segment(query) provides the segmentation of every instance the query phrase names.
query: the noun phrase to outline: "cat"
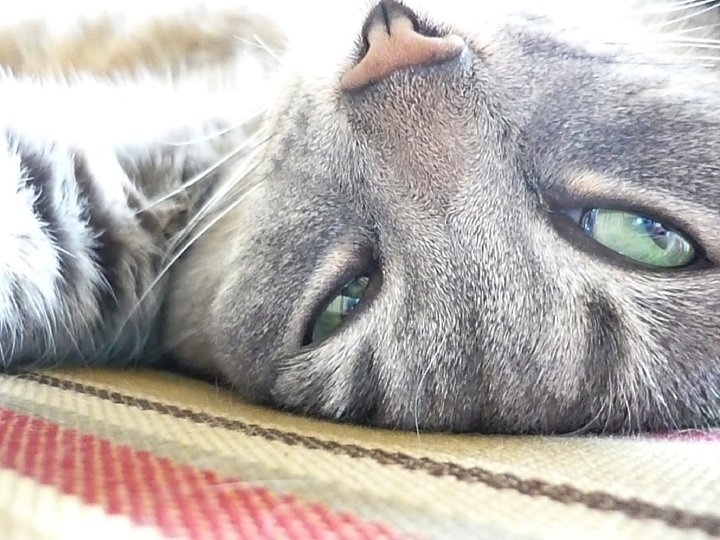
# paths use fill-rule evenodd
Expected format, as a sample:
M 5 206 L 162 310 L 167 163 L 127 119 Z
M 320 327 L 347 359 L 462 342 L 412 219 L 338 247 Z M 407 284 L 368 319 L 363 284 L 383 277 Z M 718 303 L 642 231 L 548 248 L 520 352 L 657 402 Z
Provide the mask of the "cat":
M 285 17 L 289 43 L 279 63 L 273 60 L 282 43 L 269 22 L 255 25 L 220 56 L 198 54 L 200 41 L 173 48 L 166 79 L 147 66 L 121 77 L 95 58 L 85 74 L 72 61 L 52 65 L 69 83 L 22 73 L 29 62 L 5 60 L 9 71 L 0 83 L 6 140 L 0 201 L 5 256 L 0 267 L 0 354 L 6 368 L 62 364 L 150 364 L 168 352 L 179 368 L 221 377 L 242 399 L 328 419 L 400 429 L 494 433 L 633 432 L 720 426 L 720 136 L 719 6 L 707 0 L 590 3 L 377 1 L 357 3 L 305 3 Z M 201 28 L 197 16 L 184 16 L 164 39 Z M 162 42 L 137 51 L 163 65 Z

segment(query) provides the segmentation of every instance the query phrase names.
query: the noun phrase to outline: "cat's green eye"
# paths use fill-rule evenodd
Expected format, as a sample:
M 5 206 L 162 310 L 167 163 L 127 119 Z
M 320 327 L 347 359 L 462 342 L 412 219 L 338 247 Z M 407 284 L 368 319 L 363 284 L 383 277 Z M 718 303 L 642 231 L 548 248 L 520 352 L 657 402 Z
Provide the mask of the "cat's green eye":
M 311 343 L 318 342 L 324 340 L 341 327 L 348 315 L 360 304 L 362 297 L 366 290 L 369 282 L 369 277 L 365 276 L 360 276 L 347 283 L 339 293 L 331 299 L 317 318 L 312 329 Z
M 580 225 L 587 234 L 604 246 L 626 257 L 648 265 L 660 268 L 676 268 L 686 266 L 695 259 L 695 250 L 692 244 L 680 234 L 668 228 L 658 221 L 633 213 L 615 210 L 593 209 L 584 213 L 580 220 Z

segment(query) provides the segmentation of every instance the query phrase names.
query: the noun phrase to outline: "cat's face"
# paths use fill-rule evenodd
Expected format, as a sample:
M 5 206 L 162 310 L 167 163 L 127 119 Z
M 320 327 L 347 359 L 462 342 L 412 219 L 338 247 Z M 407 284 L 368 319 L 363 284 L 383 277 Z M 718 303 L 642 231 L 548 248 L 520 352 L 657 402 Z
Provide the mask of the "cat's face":
M 465 7 L 454 20 L 448 6 L 423 10 L 409 2 L 417 33 L 434 36 L 453 35 L 463 39 L 458 54 L 432 65 L 392 71 L 357 89 L 343 88 L 342 79 L 367 54 L 362 25 L 374 3 L 345 26 L 337 23 L 322 55 L 301 57 L 300 75 L 290 82 L 267 126 L 268 141 L 244 182 L 258 185 L 239 200 L 179 267 L 170 304 L 171 329 L 189 338 L 177 350 L 188 364 L 202 357 L 245 397 L 332 418 L 405 428 L 521 432 L 658 429 L 720 422 L 720 96 L 716 69 L 699 67 L 693 56 L 709 57 L 714 50 L 682 48 L 689 56 L 681 62 L 638 30 L 688 13 L 664 6 L 631 15 L 647 24 L 635 28 L 622 13 L 606 18 L 630 29 L 607 28 L 611 36 L 599 42 L 581 29 L 559 31 L 556 19 L 521 10 L 502 15 Z M 348 283 L 360 290 L 370 280 L 359 302 L 345 319 L 321 313 Z M 346 289 L 335 302 L 353 306 L 357 291 Z M 613 42 L 613 31 L 627 32 L 624 43 Z

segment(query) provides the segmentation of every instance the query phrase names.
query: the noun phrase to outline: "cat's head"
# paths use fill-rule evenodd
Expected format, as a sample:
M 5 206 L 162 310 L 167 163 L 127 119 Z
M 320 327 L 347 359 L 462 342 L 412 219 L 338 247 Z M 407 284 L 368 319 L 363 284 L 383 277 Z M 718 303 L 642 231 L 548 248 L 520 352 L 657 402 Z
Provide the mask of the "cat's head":
M 568 3 L 556 10 L 499 9 L 491 6 L 414 5 L 372 2 L 341 22 L 338 13 L 320 15 L 310 32 L 319 46 L 304 53 L 267 123 L 259 160 L 229 175 L 240 179 L 220 218 L 178 266 L 169 306 L 170 334 L 186 336 L 177 355 L 221 373 L 244 397 L 331 418 L 404 428 L 521 432 L 660 429 L 720 422 L 720 151 L 720 97 L 715 55 L 720 43 L 704 40 L 716 13 L 672 3 L 646 3 L 634 8 Z

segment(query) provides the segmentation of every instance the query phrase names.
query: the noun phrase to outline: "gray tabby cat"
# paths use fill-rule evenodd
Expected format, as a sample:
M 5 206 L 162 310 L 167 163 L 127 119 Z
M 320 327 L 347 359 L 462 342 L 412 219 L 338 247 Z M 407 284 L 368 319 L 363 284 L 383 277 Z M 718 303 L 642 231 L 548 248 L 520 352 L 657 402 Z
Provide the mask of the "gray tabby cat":
M 716 1 L 578 3 L 428 3 L 382 0 L 351 9 L 347 3 L 326 6 L 312 29 L 303 24 L 300 33 L 318 46 L 291 50 L 278 94 L 264 88 L 266 64 L 240 74 L 231 92 L 154 94 L 153 86 L 78 82 L 63 102 L 53 84 L 6 78 L 2 83 L 6 137 L 0 200 L 4 246 L 0 272 L 0 348 L 4 364 L 150 362 L 168 350 L 183 367 L 218 375 L 246 399 L 327 418 L 401 428 L 512 433 L 657 430 L 720 425 L 720 106 Z M 259 128 L 249 112 L 267 100 L 273 101 Z

